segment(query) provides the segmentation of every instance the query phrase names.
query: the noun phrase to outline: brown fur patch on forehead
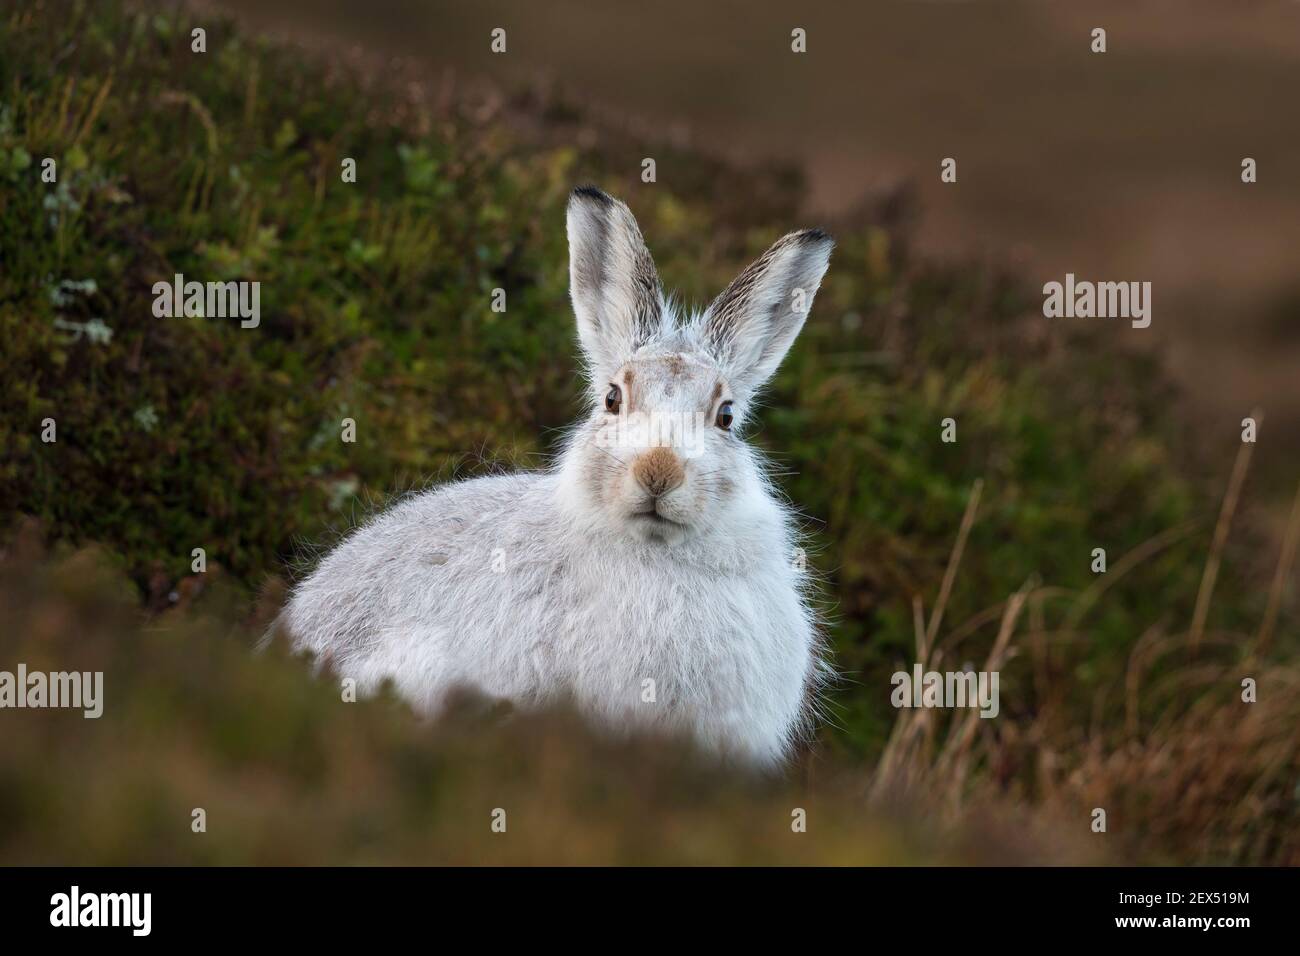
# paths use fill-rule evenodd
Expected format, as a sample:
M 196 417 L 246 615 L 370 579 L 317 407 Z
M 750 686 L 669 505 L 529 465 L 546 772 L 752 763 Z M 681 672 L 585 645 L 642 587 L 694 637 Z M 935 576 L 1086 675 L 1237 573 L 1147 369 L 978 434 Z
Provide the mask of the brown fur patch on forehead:
M 717 368 L 711 360 L 703 356 L 697 356 L 686 352 L 668 351 L 653 351 L 640 354 L 632 359 L 629 366 L 660 367 L 675 376 L 686 375 L 698 370 Z
M 690 354 L 665 350 L 635 357 L 624 368 L 623 375 L 628 385 L 624 398 L 630 411 L 643 410 L 645 396 L 638 393 L 659 391 L 666 397 L 672 397 L 681 387 L 699 391 L 702 400 L 712 382 L 714 387 L 712 402 L 727 388 L 719 379 L 716 367 L 710 360 Z M 639 388 L 630 384 L 637 375 Z
M 634 398 L 636 391 L 633 386 L 636 376 L 636 370 L 630 365 L 625 367 L 623 374 L 626 387 L 626 392 L 623 397 L 628 411 L 635 410 Z

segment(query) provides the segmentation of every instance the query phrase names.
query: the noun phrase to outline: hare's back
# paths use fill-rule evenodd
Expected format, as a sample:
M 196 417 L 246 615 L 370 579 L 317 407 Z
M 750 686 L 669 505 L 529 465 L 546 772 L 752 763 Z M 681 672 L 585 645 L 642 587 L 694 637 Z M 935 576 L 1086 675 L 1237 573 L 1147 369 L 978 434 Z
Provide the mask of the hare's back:
M 502 541 L 515 538 L 520 514 L 537 514 L 538 487 L 542 475 L 525 474 L 486 477 L 439 486 L 406 498 L 349 534 L 296 589 L 285 613 L 285 623 L 298 646 L 337 658 L 373 646 L 387 633 L 408 630 L 412 624 L 446 619 L 450 609 L 467 598 L 466 592 L 490 569 L 494 551 Z

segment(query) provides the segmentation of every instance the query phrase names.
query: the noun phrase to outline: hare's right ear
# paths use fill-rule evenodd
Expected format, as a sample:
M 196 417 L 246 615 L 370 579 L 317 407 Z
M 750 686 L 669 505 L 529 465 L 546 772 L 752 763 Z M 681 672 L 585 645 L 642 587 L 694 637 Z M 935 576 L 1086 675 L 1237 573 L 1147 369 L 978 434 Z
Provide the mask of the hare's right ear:
M 785 235 L 744 271 L 710 305 L 701 319 L 706 340 L 736 392 L 747 396 L 758 390 L 774 373 L 803 326 L 829 262 L 834 243 L 829 236 L 817 228 Z
M 665 307 L 658 273 L 634 217 L 626 205 L 593 187 L 579 187 L 570 196 L 567 213 L 567 232 L 570 254 L 570 291 L 581 343 L 594 374 L 606 376 L 631 357 L 636 348 L 658 336 Z

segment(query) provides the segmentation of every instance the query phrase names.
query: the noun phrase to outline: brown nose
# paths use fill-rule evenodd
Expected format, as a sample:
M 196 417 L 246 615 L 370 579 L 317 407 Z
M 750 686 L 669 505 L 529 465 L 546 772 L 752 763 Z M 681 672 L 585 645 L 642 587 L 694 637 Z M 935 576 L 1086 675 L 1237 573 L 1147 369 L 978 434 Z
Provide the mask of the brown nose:
M 656 447 L 639 457 L 633 467 L 633 475 L 641 486 L 653 496 L 659 497 L 681 485 L 685 477 L 683 465 L 677 455 L 666 447 Z

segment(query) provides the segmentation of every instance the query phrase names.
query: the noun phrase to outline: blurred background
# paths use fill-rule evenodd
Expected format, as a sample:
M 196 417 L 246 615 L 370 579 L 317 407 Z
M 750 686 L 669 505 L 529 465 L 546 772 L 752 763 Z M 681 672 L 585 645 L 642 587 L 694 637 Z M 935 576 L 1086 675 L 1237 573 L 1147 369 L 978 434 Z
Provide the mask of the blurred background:
M 1012 262 L 1038 285 L 1073 272 L 1080 278 L 1151 281 L 1158 314 L 1150 330 L 1113 332 L 1116 345 L 1155 349 L 1194 403 L 1197 420 L 1216 425 L 1236 421 L 1261 402 L 1291 451 L 1300 447 L 1300 293 L 1295 252 L 1300 244 L 1300 129 L 1291 119 L 1289 97 L 1300 75 L 1300 6 L 1292 2 L 1032 2 L 925 0 L 861 3 L 663 2 L 650 9 L 620 4 L 376 0 L 363 6 L 332 0 L 223 0 L 212 7 L 233 9 L 288 36 L 352 45 L 418 62 L 418 80 L 437 90 L 446 82 L 490 84 L 507 97 L 529 89 L 544 99 L 556 90 L 602 120 L 750 164 L 776 159 L 797 165 L 806 180 L 803 211 L 833 221 L 859 208 L 906 201 L 908 234 L 927 255 Z M 496 26 L 508 29 L 508 54 L 492 54 L 487 37 Z M 945 156 L 958 159 L 958 183 L 941 183 L 938 166 Z M 791 55 L 790 33 L 805 28 L 808 53 Z M 1258 182 L 1240 181 L 1243 157 L 1258 161 Z M 1107 53 L 1091 53 L 1091 30 L 1107 30 Z M 639 165 L 627 157 L 627 190 L 638 188 Z M 674 168 L 663 164 L 660 181 L 672 182 Z
M 104 670 L 107 700 L 101 720 L 51 710 L 0 711 L 0 861 L 51 863 L 1300 863 L 1300 670 L 1297 592 L 1300 293 L 1289 263 L 1300 226 L 1300 133 L 1289 114 L 1300 52 L 1300 7 L 1287 3 L 671 3 L 203 2 L 0 2 L 0 668 Z M 756 781 L 708 766 L 681 741 L 608 742 L 566 713 L 513 715 L 475 705 L 431 726 L 390 698 L 344 704 L 333 681 L 282 650 L 250 654 L 298 574 L 374 509 L 435 481 L 543 464 L 580 408 L 562 216 L 568 191 L 590 181 L 622 197 L 635 211 L 667 285 L 702 304 L 784 231 L 822 224 L 838 239 L 832 267 L 751 437 L 777 464 L 783 489 L 800 508 L 837 680 L 815 736 L 785 779 Z M 891 708 L 890 676 L 913 665 L 1000 671 L 1000 718 Z M 1153 323 L 1043 319 L 1041 287 L 1064 277 L 1153 283 Z M 151 286 L 179 272 L 192 280 L 261 282 L 261 323 L 154 317 Z M 521 814 L 507 841 L 487 829 L 493 807 Z M 1241 441 L 1241 420 L 1262 415 L 1258 443 Z M 789 828 L 796 807 L 818 821 L 800 836 Z M 940 160 L 957 159 L 957 183 L 940 182 Z M 1257 160 L 1259 182 L 1241 183 L 1242 158 Z M 807 30 L 807 54 L 790 52 L 793 28 Z M 205 835 L 190 829 L 196 806 L 214 823 Z M 1096 26 L 1107 29 L 1107 53 L 1089 52 Z M 344 418 L 357 422 L 356 443 L 338 440 Z M 946 417 L 957 420 L 958 442 L 939 440 Z M 507 312 L 489 309 L 494 288 L 507 290 Z

